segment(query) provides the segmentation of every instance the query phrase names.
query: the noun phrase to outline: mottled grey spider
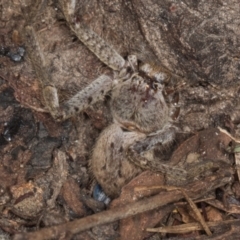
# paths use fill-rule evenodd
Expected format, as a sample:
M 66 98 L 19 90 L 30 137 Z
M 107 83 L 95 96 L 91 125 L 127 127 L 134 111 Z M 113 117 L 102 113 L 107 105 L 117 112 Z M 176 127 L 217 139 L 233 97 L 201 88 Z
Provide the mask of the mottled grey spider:
M 66 119 L 84 110 L 90 105 L 95 103 L 111 92 L 111 110 L 113 118 L 113 123 L 102 132 L 94 148 L 90 163 L 91 169 L 96 179 L 101 185 L 106 193 L 110 196 L 114 197 L 118 195 L 122 186 L 128 182 L 145 168 L 152 169 L 165 173 L 173 173 L 178 176 L 185 176 L 186 172 L 184 169 L 171 166 L 165 163 L 161 163 L 161 156 L 155 156 L 154 152 L 154 148 L 161 148 L 172 143 L 177 129 L 173 124 L 179 113 L 178 99 L 180 95 L 170 86 L 176 84 L 176 77 L 163 67 L 159 67 L 153 64 L 139 62 L 135 55 L 128 56 L 126 60 L 122 57 L 100 37 L 75 16 L 75 0 L 68 1 L 60 1 L 65 18 L 70 28 L 81 41 L 87 47 L 104 63 L 114 71 L 113 78 L 107 75 L 103 75 L 99 77 L 84 89 L 60 106 L 58 98 L 57 90 L 51 81 L 44 58 L 41 52 L 33 26 L 26 26 L 25 31 L 25 36 L 28 41 L 34 42 L 35 53 L 37 54 L 37 58 L 32 59 L 33 66 L 39 78 L 42 82 L 43 90 L 43 95 L 46 106 L 54 119 L 61 121 Z

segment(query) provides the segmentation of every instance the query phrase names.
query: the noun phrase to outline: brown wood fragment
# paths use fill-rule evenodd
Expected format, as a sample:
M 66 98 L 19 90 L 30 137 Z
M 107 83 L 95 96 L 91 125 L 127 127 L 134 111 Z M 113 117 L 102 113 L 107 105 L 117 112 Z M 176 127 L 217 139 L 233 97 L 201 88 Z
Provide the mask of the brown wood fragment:
M 93 227 L 109 223 L 135 215 L 147 211 L 152 210 L 171 203 L 178 201 L 183 198 L 181 191 L 177 190 L 176 191 L 166 192 L 162 192 L 152 197 L 144 199 L 140 201 L 123 206 L 118 208 L 105 211 L 80 219 L 70 222 L 56 226 L 39 230 L 35 232 L 23 233 L 16 234 L 13 239 L 16 240 L 28 240 L 32 239 L 37 240 L 58 238 L 60 235 L 62 236 L 67 233 L 76 234 L 89 229 Z M 226 174 L 226 170 L 222 171 L 213 176 L 207 177 L 201 181 L 198 181 L 188 184 L 185 189 L 191 189 L 186 191 L 189 197 L 193 198 L 197 198 L 218 187 L 230 182 L 232 179 L 230 175 Z
M 145 229 L 149 232 L 153 232 L 170 233 L 177 233 L 177 234 L 181 233 L 185 233 L 198 230 L 203 230 L 203 227 L 198 223 L 186 223 L 188 224 L 183 224 L 175 226 L 171 226 L 155 228 L 151 228 Z M 207 222 L 208 227 L 213 227 L 221 225 L 221 226 L 229 224 L 234 223 L 240 224 L 240 220 L 227 220 L 225 221 Z

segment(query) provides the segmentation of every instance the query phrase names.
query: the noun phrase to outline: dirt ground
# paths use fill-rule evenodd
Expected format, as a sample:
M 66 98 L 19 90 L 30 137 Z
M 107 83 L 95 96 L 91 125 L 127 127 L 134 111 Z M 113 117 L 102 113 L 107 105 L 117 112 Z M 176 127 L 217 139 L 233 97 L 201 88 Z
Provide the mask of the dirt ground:
M 179 89 L 181 109 L 176 124 L 180 130 L 172 150 L 171 162 L 178 162 L 182 159 L 211 161 L 215 159 L 222 161 L 221 167 L 197 181 L 187 183 L 183 190 L 164 188 L 164 175 L 148 171 L 144 172 L 124 187 L 120 196 L 107 206 L 92 197 L 92 189 L 95 183 L 93 175 L 89 169 L 89 161 L 92 149 L 101 131 L 111 123 L 112 119 L 109 107 L 109 97 L 90 107 L 78 116 L 60 123 L 56 122 L 45 109 L 40 82 L 34 71 L 27 51 L 28 47 L 23 37 L 24 27 L 32 24 L 37 32 L 39 41 L 46 59 L 53 83 L 58 89 L 61 102 L 65 101 L 102 74 L 111 74 L 111 70 L 96 58 L 77 38 L 70 30 L 63 16 L 61 8 L 57 0 L 44 1 L 33 23 L 26 21 L 26 13 L 31 0 L 1 0 L 0 5 L 0 174 L 0 239 L 89 239 L 135 239 L 237 239 L 239 234 L 240 192 L 238 169 L 240 131 L 239 133 L 240 114 L 239 110 L 240 54 L 240 3 L 236 0 L 225 1 L 189 0 L 178 1 L 136 0 L 84 0 L 77 3 L 76 15 L 86 24 L 109 43 L 124 57 L 133 53 L 142 61 L 163 65 L 186 83 Z M 156 234 L 152 228 L 158 228 Z

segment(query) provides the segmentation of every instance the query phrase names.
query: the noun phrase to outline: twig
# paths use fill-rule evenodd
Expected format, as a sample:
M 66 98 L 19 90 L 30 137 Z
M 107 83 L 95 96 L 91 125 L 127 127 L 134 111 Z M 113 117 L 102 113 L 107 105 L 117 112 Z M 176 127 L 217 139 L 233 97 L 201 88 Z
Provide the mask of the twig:
M 206 223 L 203 217 L 196 206 L 196 205 L 192 200 L 186 193 L 184 189 L 181 190 L 181 191 L 187 201 L 195 214 L 196 217 L 202 226 L 202 227 L 209 237 L 210 236 L 212 235 L 212 233 L 209 228 L 209 227 Z
M 183 188 L 171 186 L 152 186 L 150 187 L 137 187 L 133 190 L 137 191 L 157 189 L 164 189 L 168 191 L 172 191 L 177 190 L 181 191 L 181 192 L 188 203 L 192 209 L 195 214 L 196 217 L 199 222 L 202 226 L 203 230 L 204 229 L 208 236 L 211 236 L 212 234 L 209 228 L 201 214 L 196 206 L 196 205 L 187 194 Z
M 198 223 L 186 223 L 188 224 L 183 224 L 175 226 L 171 226 L 155 228 L 148 228 L 146 229 L 148 232 L 152 232 L 169 233 L 176 233 L 174 234 L 193 232 L 191 231 L 203 230 L 203 227 Z M 234 220 L 219 221 L 213 222 L 207 222 L 208 227 L 212 227 L 223 226 L 229 224 L 240 224 L 240 220 L 238 219 Z
M 64 236 L 66 234 L 76 234 L 88 230 L 93 227 L 109 223 L 132 216 L 136 215 L 140 213 L 155 209 L 174 202 L 178 201 L 183 198 L 182 192 L 178 190 L 170 192 L 162 192 L 152 197 L 145 199 L 117 208 L 112 209 L 88 216 L 87 217 L 63 224 L 47 228 L 45 228 L 35 232 L 23 233 L 16 234 L 13 239 L 16 240 L 28 240 L 32 239 L 37 240 L 58 239 L 60 236 Z M 208 192 L 216 188 L 224 185 L 232 180 L 232 177 L 225 171 L 217 173 L 215 175 L 207 177 L 201 181 L 196 181 L 192 183 L 186 185 L 185 189 L 191 189 L 186 191 L 189 197 L 194 198 L 198 198 L 202 196 Z

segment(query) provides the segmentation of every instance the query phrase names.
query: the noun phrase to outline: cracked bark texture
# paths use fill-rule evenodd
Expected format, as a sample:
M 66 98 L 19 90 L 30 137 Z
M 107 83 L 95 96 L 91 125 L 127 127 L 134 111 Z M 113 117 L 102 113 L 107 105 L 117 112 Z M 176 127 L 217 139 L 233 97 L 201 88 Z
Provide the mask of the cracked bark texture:
M 182 92 L 182 116 L 180 119 L 184 130 L 197 130 L 201 128 L 205 128 L 211 125 L 221 125 L 222 118 L 226 118 L 226 114 L 234 115 L 238 109 L 239 75 L 240 67 L 239 60 L 240 32 L 239 28 L 240 20 L 238 13 L 240 9 L 239 3 L 235 0 L 226 2 L 218 1 L 154 1 L 133 1 L 133 5 L 143 34 L 148 43 L 160 62 L 166 66 L 172 71 L 185 78 L 188 84 Z
M 234 0 L 229 2 L 217 1 L 157 1 L 133 1 L 134 8 L 138 17 L 142 31 L 149 44 L 160 61 L 172 70 L 184 76 L 192 82 L 205 82 L 205 81 L 226 87 L 233 84 L 238 80 L 239 66 L 239 38 L 240 32 L 239 28 L 240 20 L 238 13 L 240 9 L 239 2 Z

